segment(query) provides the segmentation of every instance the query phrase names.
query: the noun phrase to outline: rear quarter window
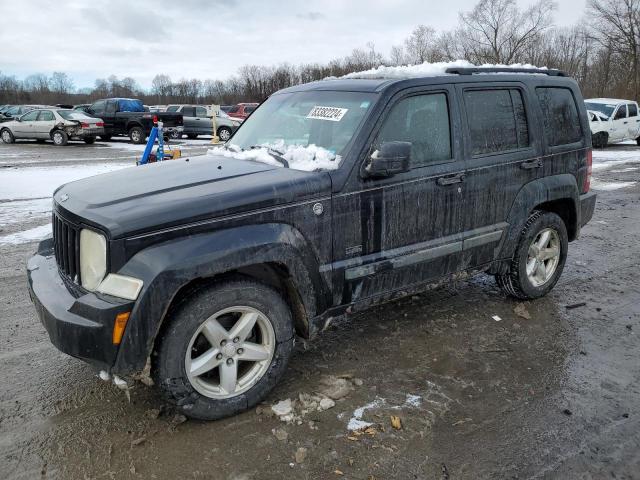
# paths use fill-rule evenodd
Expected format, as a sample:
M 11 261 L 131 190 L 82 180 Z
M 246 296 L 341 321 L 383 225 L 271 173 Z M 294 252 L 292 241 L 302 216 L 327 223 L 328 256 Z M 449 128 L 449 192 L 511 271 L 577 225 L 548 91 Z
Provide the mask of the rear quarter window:
M 549 146 L 555 146 L 571 144 L 582 140 L 582 130 L 575 99 L 570 89 L 561 87 L 537 87 L 536 91 L 540 104 L 543 116 L 543 122 L 546 138 Z

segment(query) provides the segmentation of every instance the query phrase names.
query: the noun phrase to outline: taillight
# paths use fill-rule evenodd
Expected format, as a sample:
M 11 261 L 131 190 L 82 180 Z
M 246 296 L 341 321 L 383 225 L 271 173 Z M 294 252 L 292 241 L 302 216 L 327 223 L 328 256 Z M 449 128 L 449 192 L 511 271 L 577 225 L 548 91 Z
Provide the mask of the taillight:
M 105 123 L 104 125 L 104 122 L 97 122 L 96 125 L 98 127 L 104 127 Z
M 90 124 L 83 122 L 81 124 L 82 129 L 83 128 L 90 128 Z
M 592 173 L 592 166 L 593 160 L 592 149 L 587 149 L 587 172 L 584 181 L 582 189 L 582 193 L 586 193 L 589 192 L 590 188 Z

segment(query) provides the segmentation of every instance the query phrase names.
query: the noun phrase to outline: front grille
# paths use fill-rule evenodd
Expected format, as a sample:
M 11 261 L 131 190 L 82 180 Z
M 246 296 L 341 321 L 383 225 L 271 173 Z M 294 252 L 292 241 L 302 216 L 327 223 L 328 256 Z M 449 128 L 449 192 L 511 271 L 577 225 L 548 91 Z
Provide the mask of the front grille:
M 54 248 L 56 261 L 60 271 L 76 284 L 80 284 L 80 229 L 58 215 L 53 213 L 52 227 L 53 233 Z

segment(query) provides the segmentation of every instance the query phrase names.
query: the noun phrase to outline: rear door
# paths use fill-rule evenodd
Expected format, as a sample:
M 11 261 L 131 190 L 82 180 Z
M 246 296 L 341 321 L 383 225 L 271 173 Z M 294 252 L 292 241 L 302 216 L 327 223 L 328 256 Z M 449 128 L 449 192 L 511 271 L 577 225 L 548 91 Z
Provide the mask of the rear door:
M 617 141 L 621 141 L 627 138 L 628 134 L 628 127 L 627 108 L 626 104 L 620 104 L 617 108 L 613 115 L 612 119 L 610 135 L 610 140 Z
M 495 259 L 503 236 L 507 234 L 507 218 L 517 194 L 525 184 L 539 177 L 543 166 L 541 158 L 540 131 L 532 131 L 531 125 L 535 125 L 531 96 L 524 84 L 515 82 L 486 85 L 459 85 L 457 89 L 462 105 L 465 130 L 465 209 L 462 216 L 462 228 L 464 239 L 462 263 L 465 269 L 484 266 Z
M 195 109 L 195 117 L 197 122 L 199 134 L 205 134 L 209 135 L 212 134 L 213 127 L 212 124 L 212 119 L 208 117 L 206 108 L 198 105 Z
M 638 107 L 637 103 L 630 103 L 627 105 L 628 113 L 628 129 L 629 131 L 628 138 L 634 140 L 640 136 L 640 117 L 638 113 Z
M 53 129 L 56 123 L 56 119 L 54 113 L 49 110 L 41 110 L 36 121 L 34 123 L 33 131 L 35 138 L 44 139 L 50 138 L 50 133 Z

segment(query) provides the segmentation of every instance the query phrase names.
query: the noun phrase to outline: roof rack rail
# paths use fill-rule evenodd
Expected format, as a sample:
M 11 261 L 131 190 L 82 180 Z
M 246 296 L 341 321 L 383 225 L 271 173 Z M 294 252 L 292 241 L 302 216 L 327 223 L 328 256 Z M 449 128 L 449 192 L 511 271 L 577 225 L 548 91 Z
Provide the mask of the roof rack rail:
M 545 74 L 551 76 L 556 76 L 565 77 L 566 75 L 563 71 L 556 69 L 519 68 L 495 67 L 450 67 L 452 68 L 447 68 L 445 72 L 449 74 L 468 75 L 479 73 L 516 73 L 539 74 Z

